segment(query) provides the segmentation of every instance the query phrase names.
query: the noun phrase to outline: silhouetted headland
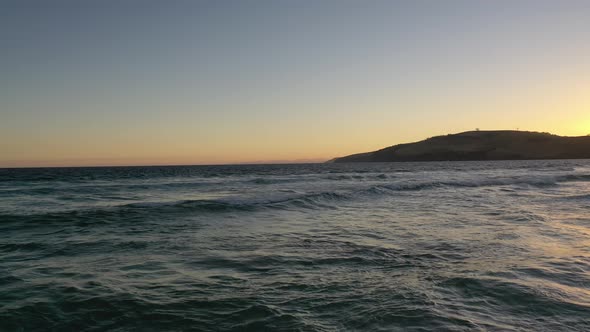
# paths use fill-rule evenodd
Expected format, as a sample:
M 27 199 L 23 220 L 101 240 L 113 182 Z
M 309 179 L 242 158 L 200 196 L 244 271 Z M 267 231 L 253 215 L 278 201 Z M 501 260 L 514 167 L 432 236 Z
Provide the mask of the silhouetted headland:
M 554 135 L 547 133 L 520 131 L 472 131 L 433 137 L 418 142 L 394 145 L 377 151 L 355 154 L 328 161 L 337 163 L 348 162 L 394 162 L 417 161 L 446 161 L 511 160 L 560 159 L 585 159 L 590 158 L 590 136 L 568 137 Z

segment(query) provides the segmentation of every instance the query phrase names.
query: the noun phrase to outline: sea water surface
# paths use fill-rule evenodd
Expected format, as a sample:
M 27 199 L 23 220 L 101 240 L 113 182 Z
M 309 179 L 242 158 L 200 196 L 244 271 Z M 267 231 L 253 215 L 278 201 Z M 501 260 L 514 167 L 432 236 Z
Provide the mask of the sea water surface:
M 0 331 L 453 331 L 590 331 L 590 161 L 535 161 L 204 166 L 14 169 L 0 169 Z

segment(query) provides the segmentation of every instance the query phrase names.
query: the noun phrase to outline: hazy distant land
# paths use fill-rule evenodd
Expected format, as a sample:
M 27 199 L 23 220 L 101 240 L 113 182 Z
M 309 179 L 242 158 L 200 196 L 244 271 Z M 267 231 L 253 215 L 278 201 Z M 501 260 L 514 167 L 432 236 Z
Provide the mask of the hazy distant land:
M 355 154 L 330 160 L 329 162 L 339 163 L 344 162 L 391 162 L 414 161 L 458 161 L 481 160 L 523 160 L 546 159 L 583 159 L 590 158 L 590 136 L 568 137 L 554 135 L 547 133 L 503 130 L 505 131 L 472 131 L 433 137 L 418 142 L 394 145 L 377 151 Z

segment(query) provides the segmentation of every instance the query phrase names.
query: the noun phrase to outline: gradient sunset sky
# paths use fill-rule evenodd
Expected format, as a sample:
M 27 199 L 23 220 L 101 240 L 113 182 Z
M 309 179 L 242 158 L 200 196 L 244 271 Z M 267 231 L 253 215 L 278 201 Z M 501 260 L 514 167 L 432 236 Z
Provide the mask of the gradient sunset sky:
M 590 134 L 590 1 L 563 0 L 367 1 L 59 1 L 0 1 L 0 167 L 86 165 L 206 164 L 300 160 L 323 160 L 433 136 L 481 128 L 547 131 L 562 135 L 576 136 Z

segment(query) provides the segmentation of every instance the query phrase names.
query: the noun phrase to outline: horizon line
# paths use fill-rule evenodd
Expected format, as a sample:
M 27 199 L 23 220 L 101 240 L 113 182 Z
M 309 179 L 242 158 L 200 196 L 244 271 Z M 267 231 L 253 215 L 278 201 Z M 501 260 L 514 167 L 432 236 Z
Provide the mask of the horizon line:
M 15 169 L 32 169 L 55 168 L 94 168 L 137 167 L 184 167 L 207 166 L 230 166 L 253 165 L 283 165 L 306 164 L 321 164 L 332 159 L 328 159 L 324 161 L 304 161 L 300 162 L 294 161 L 279 162 L 281 161 L 258 162 L 225 163 L 185 164 L 134 164 L 112 165 L 74 165 L 68 166 L 69 165 L 36 166 L 10 166 L 8 167 L 0 166 L 0 170 Z
M 193 166 L 226 166 L 249 165 L 277 165 L 300 164 L 315 164 L 324 163 L 339 157 L 332 157 L 330 158 L 315 158 L 291 160 L 281 160 L 255 161 L 220 163 L 189 163 L 135 164 L 112 164 L 64 165 L 30 166 L 0 166 L 1 170 L 10 169 L 31 169 L 54 168 L 86 168 L 121 167 L 165 167 L 184 166 L 188 167 Z M 441 136 L 456 135 L 473 132 L 524 132 L 546 134 L 562 137 L 570 137 L 570 138 L 590 136 L 590 134 L 577 136 L 573 136 L 556 134 L 546 131 L 541 131 L 521 129 L 484 129 L 477 128 L 470 130 L 462 131 L 454 133 L 440 134 L 425 138 L 417 141 L 397 143 L 385 147 L 385 148 L 401 144 L 406 144 L 418 142 L 431 138 Z M 366 152 L 361 152 L 356 154 L 368 153 Z

